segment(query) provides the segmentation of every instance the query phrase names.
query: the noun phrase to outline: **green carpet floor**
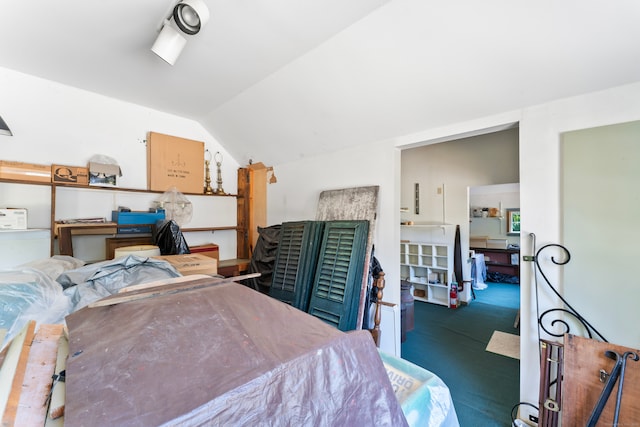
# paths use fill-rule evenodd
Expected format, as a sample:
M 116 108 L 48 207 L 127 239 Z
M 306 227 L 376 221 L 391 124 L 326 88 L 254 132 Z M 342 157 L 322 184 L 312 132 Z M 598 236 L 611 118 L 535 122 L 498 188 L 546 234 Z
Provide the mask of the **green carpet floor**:
M 513 327 L 519 304 L 519 285 L 490 283 L 486 290 L 476 290 L 476 299 L 469 304 L 453 309 L 438 305 L 415 301 L 414 306 L 415 329 L 407 334 L 407 338 L 401 347 L 401 357 L 438 375 L 449 387 L 461 427 L 511 426 L 511 409 L 519 401 L 519 360 L 485 351 L 494 330 L 515 334 L 519 334 L 519 330 Z

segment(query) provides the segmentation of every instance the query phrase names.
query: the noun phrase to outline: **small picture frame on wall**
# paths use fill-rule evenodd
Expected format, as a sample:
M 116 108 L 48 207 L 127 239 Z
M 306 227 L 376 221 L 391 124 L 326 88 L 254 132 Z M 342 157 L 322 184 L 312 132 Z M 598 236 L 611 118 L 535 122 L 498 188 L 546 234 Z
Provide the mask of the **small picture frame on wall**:
M 512 208 L 510 209 L 506 209 L 507 217 L 507 235 L 520 235 L 520 212 L 519 208 Z

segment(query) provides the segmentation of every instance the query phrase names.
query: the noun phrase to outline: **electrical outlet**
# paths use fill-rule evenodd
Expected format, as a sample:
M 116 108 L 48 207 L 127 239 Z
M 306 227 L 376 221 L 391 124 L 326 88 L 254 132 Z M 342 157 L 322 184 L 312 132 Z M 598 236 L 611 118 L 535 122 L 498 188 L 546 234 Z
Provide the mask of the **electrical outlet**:
M 437 187 L 437 193 L 438 195 L 442 194 L 442 187 Z

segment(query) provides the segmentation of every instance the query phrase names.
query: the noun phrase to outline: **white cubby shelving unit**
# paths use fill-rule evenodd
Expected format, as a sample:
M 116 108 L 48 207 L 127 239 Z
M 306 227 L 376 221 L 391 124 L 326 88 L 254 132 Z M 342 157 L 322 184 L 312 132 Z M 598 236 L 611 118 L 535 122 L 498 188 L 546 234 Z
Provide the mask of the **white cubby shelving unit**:
M 453 233 L 456 227 L 446 224 L 438 224 L 434 225 L 422 225 L 402 226 L 402 239 L 400 245 L 400 262 L 401 278 L 411 283 L 414 289 L 413 294 L 415 300 L 448 306 L 449 304 L 450 287 L 453 280 Z

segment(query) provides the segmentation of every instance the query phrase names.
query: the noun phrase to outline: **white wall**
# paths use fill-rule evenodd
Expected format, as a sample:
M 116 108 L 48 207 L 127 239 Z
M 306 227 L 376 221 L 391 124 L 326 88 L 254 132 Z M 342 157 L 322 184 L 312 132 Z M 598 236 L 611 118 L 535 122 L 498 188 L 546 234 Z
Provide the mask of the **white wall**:
M 640 340 L 640 328 L 623 326 L 637 323 L 638 300 L 627 296 L 638 295 L 639 279 L 633 268 L 637 261 L 638 243 L 640 239 L 640 229 L 637 225 L 640 208 L 640 197 L 638 193 L 640 148 L 640 121 L 564 133 L 562 137 L 562 223 L 563 243 L 571 253 L 571 261 L 563 269 L 563 290 L 572 307 L 580 313 L 587 310 L 591 315 L 586 319 L 610 342 L 637 349 Z M 621 280 L 615 276 L 615 271 L 626 271 L 626 280 Z M 601 285 L 584 288 L 583 283 L 598 283 Z M 607 321 L 615 317 L 616 323 Z
M 519 209 L 520 205 L 520 201 L 519 184 L 499 184 L 495 185 L 473 187 L 469 188 L 469 203 L 470 207 L 469 232 L 469 236 L 486 236 L 493 238 L 507 239 L 510 244 L 520 244 L 520 235 L 507 235 L 507 209 Z M 497 208 L 500 213 L 498 217 L 477 217 L 473 215 L 474 209 L 484 208 Z
M 637 120 L 640 118 L 640 83 L 634 84 L 563 100 L 523 110 L 520 135 L 521 147 L 520 157 L 522 232 L 522 243 L 524 248 L 531 239 L 524 238 L 529 233 L 536 233 L 538 246 L 548 243 L 562 242 L 560 194 L 560 136 L 563 132 Z M 521 360 L 521 398 L 531 401 L 537 400 L 537 391 L 534 387 L 538 377 L 537 369 L 538 357 L 536 351 L 534 312 L 534 296 L 530 287 L 526 293 L 523 287 L 521 315 L 529 320 L 521 326 L 523 356 Z M 610 278 L 613 282 L 627 278 L 627 271 L 613 271 Z M 523 283 L 531 283 L 531 269 L 523 268 L 521 273 L 523 278 Z M 550 273 L 550 280 L 554 283 L 559 283 L 562 290 L 561 273 Z M 640 290 L 637 286 L 635 294 L 624 296 L 632 300 L 639 300 Z M 601 283 L 583 283 L 586 288 L 601 288 Z M 551 298 L 543 294 L 542 307 L 546 306 Z M 589 312 L 582 312 L 586 318 L 592 317 Z M 610 319 L 611 324 L 615 323 L 616 319 Z M 571 262 L 578 266 L 576 259 Z M 613 293 L 609 299 L 615 300 Z M 636 349 L 640 343 L 635 343 Z
M 56 163 L 83 167 L 94 154 L 102 154 L 116 159 L 122 168 L 121 187 L 143 189 L 147 186 L 145 141 L 147 132 L 153 131 L 206 142 L 205 147 L 214 153 L 220 151 L 223 156 L 223 184 L 225 191 L 236 194 L 238 164 L 210 134 L 197 122 L 66 86 L 6 69 L 0 68 L 0 113 L 15 136 L 0 136 L 0 159 L 50 165 Z M 17 186 L 13 184 L 0 184 L 0 203 L 15 206 L 23 202 L 33 214 L 34 222 L 30 222 L 29 227 L 50 227 L 49 209 L 50 201 L 48 188 L 35 186 Z M 109 217 L 112 209 L 125 200 L 133 210 L 144 210 L 149 207 L 149 198 L 141 195 L 131 198 L 131 194 L 119 198 L 106 192 L 101 193 L 106 207 L 98 213 L 95 209 L 96 203 L 80 191 L 64 198 L 58 205 L 74 205 L 73 217 L 101 215 Z M 235 230 L 210 233 L 196 233 L 186 236 L 190 245 L 214 241 L 219 244 L 221 258 L 236 258 Z M 210 226 L 218 226 L 218 218 L 228 226 L 229 214 L 220 215 L 207 203 L 203 209 L 209 209 Z M 235 218 L 235 203 L 232 203 L 231 215 Z M 199 201 L 191 200 L 197 210 Z M 72 215 L 67 210 L 60 215 Z M 228 203 L 222 202 L 226 211 Z M 204 226 L 193 223 L 193 227 Z M 212 173 L 215 181 L 215 168 Z
M 274 170 L 278 182 L 268 186 L 268 206 L 267 219 L 269 224 L 276 224 L 288 221 L 315 219 L 319 196 L 322 191 L 327 190 L 364 186 L 379 185 L 379 207 L 373 242 L 375 246 L 375 255 L 385 272 L 386 283 L 383 300 L 400 305 L 399 249 L 399 174 L 399 151 L 389 142 L 378 142 L 310 158 L 303 158 L 296 162 L 274 165 Z M 400 319 L 391 320 L 383 318 L 382 333 L 394 335 L 393 345 L 383 349 L 392 354 L 400 355 Z M 385 311 L 382 315 L 394 315 L 393 311 Z M 399 316 L 400 310 L 396 310 L 395 315 Z

